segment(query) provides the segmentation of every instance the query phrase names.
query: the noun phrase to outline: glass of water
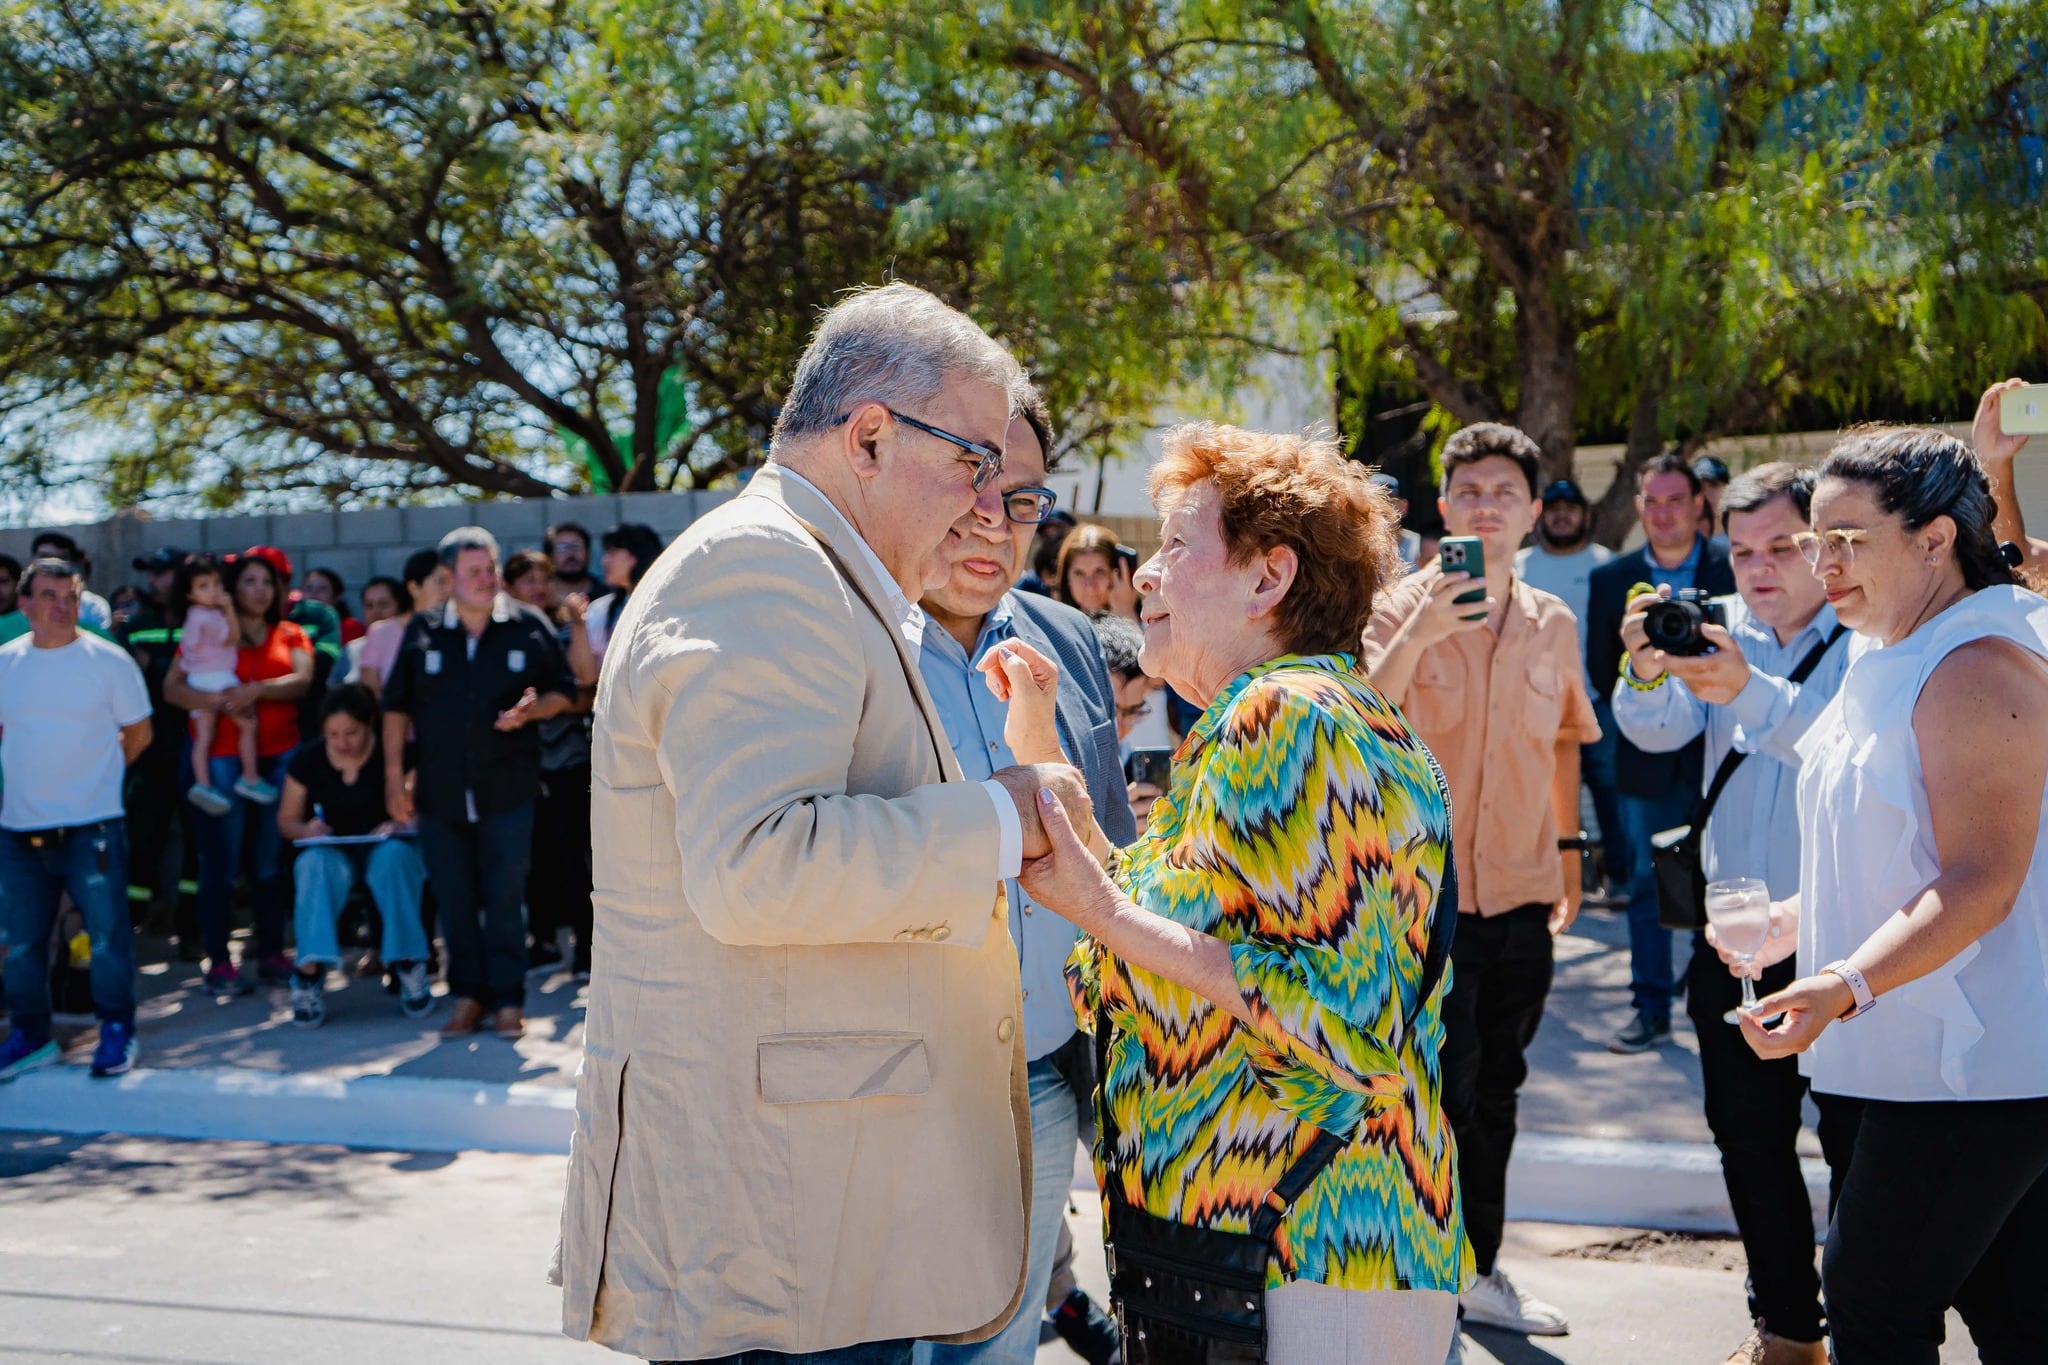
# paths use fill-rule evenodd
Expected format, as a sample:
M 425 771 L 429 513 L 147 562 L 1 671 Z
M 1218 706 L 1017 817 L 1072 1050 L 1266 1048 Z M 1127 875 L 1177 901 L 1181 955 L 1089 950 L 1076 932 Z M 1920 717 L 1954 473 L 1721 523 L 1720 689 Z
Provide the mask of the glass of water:
M 1736 962 L 1746 967 L 1763 948 L 1769 935 L 1771 905 L 1768 889 L 1762 880 L 1751 878 L 1733 878 L 1711 882 L 1706 889 L 1706 913 L 1721 946 L 1736 956 Z M 1754 979 L 1745 974 L 1741 978 L 1741 1010 L 1757 1005 Z M 1729 1010 L 1723 1020 L 1731 1024 L 1737 1023 L 1739 1010 Z

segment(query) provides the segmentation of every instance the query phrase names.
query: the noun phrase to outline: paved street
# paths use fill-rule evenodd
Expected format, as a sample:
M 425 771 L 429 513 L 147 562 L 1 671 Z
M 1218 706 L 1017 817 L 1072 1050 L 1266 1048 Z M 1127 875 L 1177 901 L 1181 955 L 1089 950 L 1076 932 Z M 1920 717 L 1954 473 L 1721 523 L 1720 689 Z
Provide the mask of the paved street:
M 325 1147 L 0 1134 L 0 1361 L 217 1362 L 221 1365 L 359 1365 L 360 1361 L 547 1363 L 619 1359 L 557 1336 L 558 1299 L 543 1279 L 556 1228 L 562 1167 L 560 1158 L 496 1154 L 414 1155 Z M 1744 1329 L 1739 1249 L 1718 1240 L 1637 1249 L 1639 1233 L 1527 1224 L 1511 1228 L 1507 1265 L 1526 1287 L 1564 1306 L 1574 1318 L 1572 1336 L 1536 1343 L 1484 1332 L 1471 1338 L 1466 1359 L 1507 1365 L 1717 1365 Z M 1073 1222 L 1083 1249 L 1082 1281 L 1100 1298 L 1105 1290 L 1092 1201 L 1084 1197 Z M 1040 1365 L 1073 1365 L 1074 1357 L 1058 1342 L 1041 1349 Z M 1616 1246 L 1624 1259 L 1585 1259 L 1584 1249 Z M 1943 1356 L 1946 1363 L 1973 1359 L 1966 1345 Z

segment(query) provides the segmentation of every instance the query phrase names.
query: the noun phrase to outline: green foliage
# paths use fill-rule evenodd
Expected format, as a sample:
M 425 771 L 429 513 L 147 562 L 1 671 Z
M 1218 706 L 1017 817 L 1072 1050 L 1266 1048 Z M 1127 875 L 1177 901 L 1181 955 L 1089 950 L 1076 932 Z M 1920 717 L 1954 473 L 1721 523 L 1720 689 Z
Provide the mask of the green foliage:
M 1333 325 L 1352 393 L 1384 391 L 1390 360 L 1451 420 L 1514 420 L 1540 441 L 1553 474 L 1569 471 L 1580 430 L 1626 428 L 1633 462 L 1669 441 L 1774 425 L 1791 413 L 1875 396 L 1956 403 L 2022 357 L 2043 356 L 2042 137 L 2048 125 L 2048 9 L 2016 0 L 1522 0 L 1267 0 L 1224 2 L 1012 0 L 976 9 L 977 84 L 1021 77 L 1061 116 L 1079 175 L 1102 178 L 1148 219 L 1191 279 L 1287 281 Z
M 985 190 L 974 165 L 904 133 L 916 95 L 869 72 L 843 26 L 795 4 L 611 0 L 347 0 L 96 0 L 8 0 L 0 9 L 0 424 L 92 437 L 118 501 L 176 489 L 224 506 L 272 496 L 403 497 L 438 486 L 523 495 L 581 486 L 628 490 L 708 484 L 758 459 L 814 316 L 845 289 L 895 276 L 927 285 L 976 312 L 1043 364 L 1078 444 L 1110 448 L 1173 362 L 1168 346 L 1142 354 L 1122 330 L 1161 313 L 1129 299 L 1157 287 L 1157 272 L 1131 285 L 1073 257 L 1073 306 L 1044 309 L 1047 229 L 1094 234 L 1108 215 L 1091 194 L 1037 196 L 1032 218 L 982 233 L 953 211 L 959 199 Z

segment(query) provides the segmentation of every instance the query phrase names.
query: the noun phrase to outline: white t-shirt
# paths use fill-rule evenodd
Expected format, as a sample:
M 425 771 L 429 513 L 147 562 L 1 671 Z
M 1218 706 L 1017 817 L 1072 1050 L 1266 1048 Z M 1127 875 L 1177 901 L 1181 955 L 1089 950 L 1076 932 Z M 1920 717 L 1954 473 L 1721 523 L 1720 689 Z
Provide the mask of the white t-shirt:
M 1571 610 L 1576 619 L 1581 657 L 1585 653 L 1587 638 L 1587 613 L 1590 595 L 1590 574 L 1613 559 L 1613 551 L 1590 541 L 1584 548 L 1567 555 L 1552 554 L 1538 546 L 1528 546 L 1517 551 L 1514 561 L 1515 575 L 1532 586 L 1560 598 Z
M 118 730 L 151 717 L 152 710 L 142 671 L 124 649 L 82 631 L 72 643 L 57 649 L 38 649 L 28 635 L 0 647 L 0 773 L 4 773 L 4 797 L 0 797 L 0 828 L 28 831 L 90 824 L 123 816 L 122 787 L 126 765 Z

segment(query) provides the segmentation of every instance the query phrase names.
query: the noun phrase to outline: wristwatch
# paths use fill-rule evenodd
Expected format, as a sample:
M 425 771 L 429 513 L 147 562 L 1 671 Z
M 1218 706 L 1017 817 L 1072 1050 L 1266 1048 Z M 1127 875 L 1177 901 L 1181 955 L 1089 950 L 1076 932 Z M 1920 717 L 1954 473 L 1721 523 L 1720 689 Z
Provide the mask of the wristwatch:
M 1557 841 L 1558 851 L 1575 851 L 1585 854 L 1590 852 L 1591 839 L 1587 831 L 1581 829 L 1572 837 L 1560 837 Z
M 1851 990 L 1855 1005 L 1851 1010 L 1840 1016 L 1840 1020 L 1852 1019 L 1872 1009 L 1877 1002 L 1862 973 L 1846 960 L 1838 960 L 1820 969 L 1825 974 L 1834 974 Z

